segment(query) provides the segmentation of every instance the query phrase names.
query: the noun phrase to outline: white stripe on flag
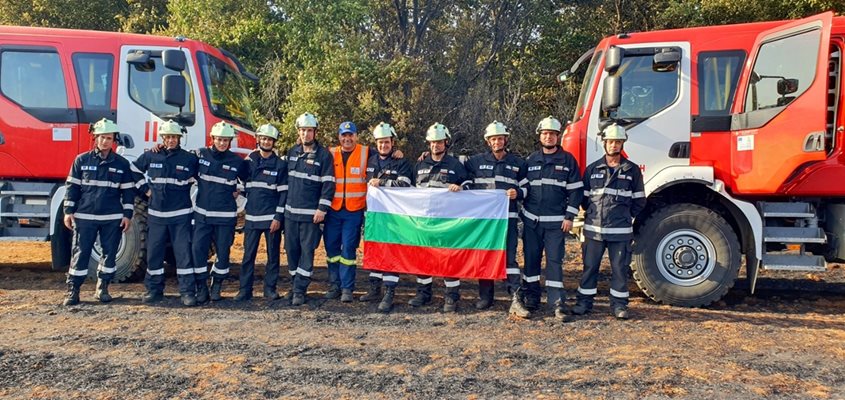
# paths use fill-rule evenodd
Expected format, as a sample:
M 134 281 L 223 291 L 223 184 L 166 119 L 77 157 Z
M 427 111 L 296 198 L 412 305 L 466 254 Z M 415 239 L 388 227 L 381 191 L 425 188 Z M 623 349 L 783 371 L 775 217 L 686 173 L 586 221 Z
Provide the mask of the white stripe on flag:
M 446 189 L 432 188 L 392 188 L 370 187 L 367 192 L 367 208 L 369 212 L 378 212 L 420 217 L 452 218 L 493 219 L 507 219 L 509 202 L 504 190 L 473 190 L 454 192 L 450 192 Z

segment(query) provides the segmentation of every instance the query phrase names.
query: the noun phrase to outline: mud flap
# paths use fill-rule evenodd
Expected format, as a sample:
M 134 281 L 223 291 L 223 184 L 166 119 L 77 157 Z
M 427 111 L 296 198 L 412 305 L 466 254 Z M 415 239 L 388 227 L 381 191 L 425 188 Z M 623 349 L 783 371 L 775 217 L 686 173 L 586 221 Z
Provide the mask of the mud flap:
M 758 277 L 758 272 L 761 265 L 761 261 L 757 259 L 753 256 L 746 256 L 746 265 L 747 279 L 749 283 L 750 294 L 754 295 L 756 287 L 756 281 Z

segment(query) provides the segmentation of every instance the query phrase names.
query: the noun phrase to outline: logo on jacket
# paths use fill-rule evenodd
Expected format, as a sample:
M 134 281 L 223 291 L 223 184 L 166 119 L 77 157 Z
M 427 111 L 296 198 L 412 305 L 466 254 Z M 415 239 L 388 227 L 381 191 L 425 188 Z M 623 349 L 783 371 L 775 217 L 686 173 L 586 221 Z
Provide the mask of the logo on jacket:
M 555 165 L 555 170 L 558 171 L 562 171 L 564 170 L 564 166 L 559 165 Z

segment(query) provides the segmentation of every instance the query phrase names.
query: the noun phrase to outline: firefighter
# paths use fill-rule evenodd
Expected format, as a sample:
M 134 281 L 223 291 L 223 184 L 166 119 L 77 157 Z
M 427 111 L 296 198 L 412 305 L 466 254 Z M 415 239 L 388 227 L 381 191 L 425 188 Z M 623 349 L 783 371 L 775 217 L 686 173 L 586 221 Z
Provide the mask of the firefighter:
M 292 148 L 287 154 L 289 192 L 286 200 L 284 220 L 285 226 L 285 244 L 290 272 L 293 277 L 292 289 L 289 293 L 292 305 L 297 306 L 305 304 L 307 289 L 310 283 L 313 270 L 314 251 L 319 244 L 321 234 L 320 224 L 324 222 L 325 216 L 332 204 L 335 190 L 335 178 L 333 174 L 333 159 L 331 153 L 318 143 L 315 139 L 318 129 L 318 122 L 315 116 L 309 113 L 304 113 L 297 118 L 295 123 L 300 143 Z
M 380 187 L 408 187 L 412 186 L 411 176 L 412 172 L 408 161 L 394 154 L 396 131 L 389 123 L 381 122 L 373 131 L 373 137 L 375 141 L 378 155 L 370 158 L 367 165 L 366 178 L 369 186 Z M 385 293 L 377 307 L 380 312 L 388 313 L 392 310 L 395 290 L 400 278 L 397 273 L 372 271 L 369 275 L 370 286 L 368 292 L 360 298 L 360 301 L 365 302 L 378 300 L 381 295 L 382 282 L 384 283 Z
M 287 193 L 287 163 L 274 152 L 274 146 L 279 137 L 279 131 L 272 125 L 266 124 L 259 127 L 256 133 L 258 149 L 249 154 L 240 172 L 244 184 L 247 201 L 245 208 L 244 247 L 243 260 L 241 264 L 239 293 L 233 298 L 237 301 L 251 300 L 253 293 L 254 267 L 259 244 L 262 234 L 265 239 L 267 254 L 267 261 L 265 269 L 263 293 L 265 300 L 272 301 L 279 298 L 276 287 L 279 275 L 281 238 L 284 215 L 284 209 Z
M 334 165 L 333 169 L 336 180 L 334 195 L 325 220 L 324 241 L 328 265 L 329 287 L 325 297 L 329 299 L 340 297 L 342 302 L 352 302 L 356 275 L 357 263 L 356 253 L 360 239 L 366 203 L 366 169 L 371 151 L 370 147 L 358 144 L 357 126 L 352 122 L 348 121 L 340 124 L 338 134 L 340 146 L 330 148 Z
M 87 276 L 92 249 L 99 234 L 102 254 L 97 273 L 97 282 L 94 297 L 101 302 L 106 303 L 112 300 L 108 287 L 116 271 L 115 259 L 121 238 L 121 234 L 129 229 L 134 210 L 135 186 L 129 163 L 125 158 L 115 153 L 112 149 L 119 133 L 117 125 L 112 121 L 104 118 L 93 125 L 91 132 L 94 137 L 94 149 L 77 156 L 72 165 L 66 183 L 66 194 L 64 202 L 64 226 L 74 231 L 71 264 L 67 274 L 68 292 L 63 304 L 69 306 L 78 304 L 80 288 Z
M 145 304 L 162 301 L 165 284 L 163 263 L 167 244 L 171 245 L 176 263 L 177 280 L 182 304 L 186 306 L 193 306 L 197 305 L 195 273 L 191 258 L 191 224 L 193 209 L 190 193 L 191 186 L 196 182 L 198 159 L 195 153 L 189 152 L 179 147 L 184 130 L 177 122 L 166 121 L 158 127 L 158 134 L 162 139 L 163 148 L 152 151 L 145 151 L 132 165 L 132 169 L 136 176 L 138 190 L 148 197 L 147 269 L 145 280 L 146 293 L 142 300 Z M 146 174 L 149 180 L 145 179 L 143 174 Z
M 467 175 L 463 164 L 454 156 L 447 154 L 451 138 L 448 128 L 439 123 L 435 123 L 428 128 L 426 135 L 426 140 L 429 144 L 429 154 L 417 164 L 413 174 L 412 181 L 416 183 L 416 187 L 423 188 L 446 188 L 450 191 L 456 192 L 461 190 L 460 185 L 466 181 Z M 413 307 L 419 307 L 431 302 L 433 280 L 431 276 L 417 276 L 417 287 L 416 294 L 408 303 Z M 460 280 L 453 278 L 445 278 L 446 294 L 443 308 L 443 312 L 456 312 L 460 295 Z
M 526 178 L 525 160 L 509 152 L 507 148 L 510 134 L 505 125 L 495 120 L 485 128 L 484 138 L 490 148 L 490 152 L 480 153 L 470 158 L 465 165 L 472 188 L 479 189 L 503 189 L 510 200 L 506 247 L 506 263 L 507 287 L 509 294 L 513 295 L 520 286 L 521 272 L 516 260 L 516 253 L 518 241 L 517 223 L 518 219 L 518 201 L 522 200 L 526 190 L 519 187 L 519 182 Z M 475 306 L 480 310 L 487 309 L 493 304 L 494 292 L 493 280 L 479 280 L 479 299 Z
M 633 235 L 632 221 L 645 206 L 646 202 L 642 174 L 639 167 L 621 154 L 628 135 L 623 127 L 613 124 L 603 130 L 602 139 L 606 156 L 588 165 L 584 175 L 584 195 L 582 206 L 586 211 L 583 232 L 585 239 L 582 247 L 584 267 L 583 273 L 577 292 L 577 302 L 572 311 L 579 316 L 591 311 L 594 297 L 597 293 L 597 283 L 601 259 L 606 249 L 611 266 L 610 301 L 612 314 L 619 319 L 628 319 L 628 279 L 630 272 L 631 246 Z
M 198 188 L 194 210 L 193 254 L 195 277 L 197 284 L 197 302 L 204 305 L 208 300 L 217 301 L 222 299 L 221 293 L 223 281 L 228 276 L 230 263 L 229 257 L 234 238 L 235 228 L 237 221 L 237 209 L 236 200 L 239 195 L 237 187 L 239 171 L 242 167 L 243 159 L 230 150 L 231 142 L 236 135 L 234 127 L 226 122 L 218 122 L 212 128 L 210 134 L 213 140 L 212 146 L 197 150 L 198 159 Z M 208 254 L 213 241 L 216 252 L 216 259 L 211 269 L 211 292 L 209 296 L 207 280 L 208 276 L 207 267 Z
M 548 305 L 554 308 L 556 318 L 565 322 L 571 321 L 572 317 L 565 303 L 562 262 L 565 254 L 564 241 L 566 233 L 572 228 L 572 221 L 577 214 L 583 195 L 583 184 L 575 158 L 560 147 L 561 122 L 550 116 L 540 121 L 536 129 L 542 148 L 526 158 L 527 176 L 522 187 L 527 189 L 522 216 L 524 226 L 523 233 L 523 243 L 525 258 L 525 266 L 523 282 L 524 302 L 527 309 L 534 313 L 539 307 L 541 292 L 540 283 L 541 259 L 545 250 L 546 261 L 545 282 Z

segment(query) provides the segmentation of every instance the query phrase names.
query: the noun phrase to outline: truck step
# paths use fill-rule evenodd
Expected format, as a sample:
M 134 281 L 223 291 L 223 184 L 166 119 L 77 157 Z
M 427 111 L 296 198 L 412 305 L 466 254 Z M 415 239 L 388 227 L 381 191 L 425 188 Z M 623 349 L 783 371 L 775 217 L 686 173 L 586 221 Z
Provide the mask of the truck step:
M 826 264 L 824 257 L 820 256 L 804 254 L 763 254 L 762 267 L 767 270 L 796 271 L 807 271 L 818 272 L 826 270 Z
M 21 212 L 0 212 L 0 218 L 14 217 L 15 218 L 50 218 L 50 213 L 43 213 Z
M 823 229 L 815 227 L 764 227 L 763 237 L 765 242 L 774 243 L 826 243 L 827 241 Z
M 4 190 L 0 190 L 0 197 L 23 196 L 33 196 L 46 197 L 50 197 L 50 192 L 26 191 Z
M 760 202 L 760 208 L 764 218 L 811 218 L 816 216 L 814 208 L 810 203 L 800 202 L 791 203 L 783 202 Z

